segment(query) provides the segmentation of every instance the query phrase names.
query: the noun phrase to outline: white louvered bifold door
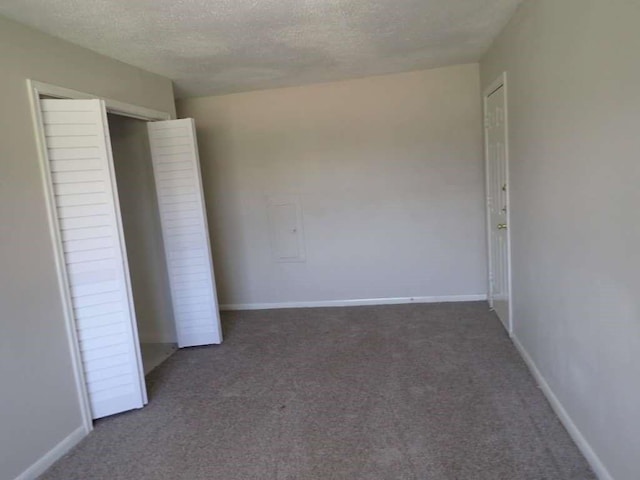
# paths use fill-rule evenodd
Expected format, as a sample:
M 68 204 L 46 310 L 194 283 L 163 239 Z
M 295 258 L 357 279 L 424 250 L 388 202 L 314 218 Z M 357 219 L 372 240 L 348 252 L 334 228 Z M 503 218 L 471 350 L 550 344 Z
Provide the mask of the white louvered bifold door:
M 175 323 L 179 347 L 185 347 L 221 343 L 222 337 L 204 200 L 194 122 L 191 118 L 148 123 L 148 127 L 153 165 L 174 313 Z
M 116 189 L 106 113 L 104 103 L 99 100 L 48 100 L 40 100 L 50 178 L 70 294 L 93 419 L 144 406 L 146 399 L 135 320 Z

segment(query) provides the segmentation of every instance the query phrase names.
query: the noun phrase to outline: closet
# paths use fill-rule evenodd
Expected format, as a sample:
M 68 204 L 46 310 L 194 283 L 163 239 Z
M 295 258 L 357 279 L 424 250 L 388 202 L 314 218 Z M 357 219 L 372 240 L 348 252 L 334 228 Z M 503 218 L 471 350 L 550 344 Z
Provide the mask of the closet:
M 39 98 L 38 123 L 44 156 L 44 169 L 51 207 L 53 227 L 67 309 L 73 318 L 74 336 L 81 361 L 81 372 L 92 417 L 97 418 L 144 406 L 147 402 L 144 359 L 149 370 L 155 361 L 143 353 L 166 353 L 175 346 L 184 347 L 221 343 L 222 337 L 193 119 L 148 122 L 108 112 L 103 101 Z
M 138 119 L 107 113 L 115 175 L 131 282 L 137 327 L 141 348 L 141 354 L 145 375 L 167 358 L 174 350 L 177 342 L 169 282 L 163 243 L 161 223 L 159 212 L 146 122 Z

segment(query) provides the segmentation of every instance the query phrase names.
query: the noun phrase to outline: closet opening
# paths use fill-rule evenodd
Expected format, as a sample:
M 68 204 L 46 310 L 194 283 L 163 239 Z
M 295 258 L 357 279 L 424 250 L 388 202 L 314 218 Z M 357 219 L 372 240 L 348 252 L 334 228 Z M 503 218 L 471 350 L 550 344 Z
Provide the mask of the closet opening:
M 147 126 L 147 122 L 134 118 L 108 113 L 108 120 L 116 182 L 132 291 L 144 372 L 145 376 L 170 356 L 178 348 L 162 232 Z
M 142 407 L 148 403 L 145 375 L 180 348 L 222 343 L 222 336 L 194 121 L 190 119 L 170 120 L 170 114 L 56 86 L 27 80 L 38 146 L 43 183 L 46 194 L 49 225 L 72 365 L 86 432 L 92 430 L 92 420 Z

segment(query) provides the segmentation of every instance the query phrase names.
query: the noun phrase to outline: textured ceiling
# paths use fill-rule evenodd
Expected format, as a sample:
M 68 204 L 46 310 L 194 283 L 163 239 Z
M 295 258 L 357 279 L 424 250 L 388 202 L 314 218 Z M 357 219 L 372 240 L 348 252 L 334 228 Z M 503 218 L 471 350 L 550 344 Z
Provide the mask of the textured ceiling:
M 312 83 L 421 69 L 477 61 L 513 13 L 521 0 L 1 0 L 0 14 L 56 36 L 122 61 L 171 78 L 175 83 L 177 97 L 201 96 Z

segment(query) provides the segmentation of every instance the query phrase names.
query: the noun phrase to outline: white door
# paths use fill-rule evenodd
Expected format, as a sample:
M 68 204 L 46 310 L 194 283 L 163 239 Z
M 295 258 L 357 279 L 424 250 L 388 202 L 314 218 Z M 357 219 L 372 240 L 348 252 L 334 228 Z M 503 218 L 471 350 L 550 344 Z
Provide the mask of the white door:
M 178 346 L 183 347 L 221 343 L 222 336 L 205 207 L 194 123 L 193 119 L 182 119 L 148 123 L 148 127 L 153 165 L 173 306 Z
M 105 106 L 101 100 L 59 100 L 47 99 L 40 102 L 49 178 L 57 219 L 60 244 L 66 266 L 66 274 L 89 399 L 93 418 L 98 418 L 143 406 L 147 401 L 123 235 L 118 202 Z
M 507 123 L 505 86 L 503 84 L 485 98 L 485 115 L 487 170 L 487 197 L 488 219 L 489 249 L 489 300 L 491 305 L 507 330 L 510 332 L 509 304 L 510 300 L 509 264 L 508 207 L 508 174 Z

